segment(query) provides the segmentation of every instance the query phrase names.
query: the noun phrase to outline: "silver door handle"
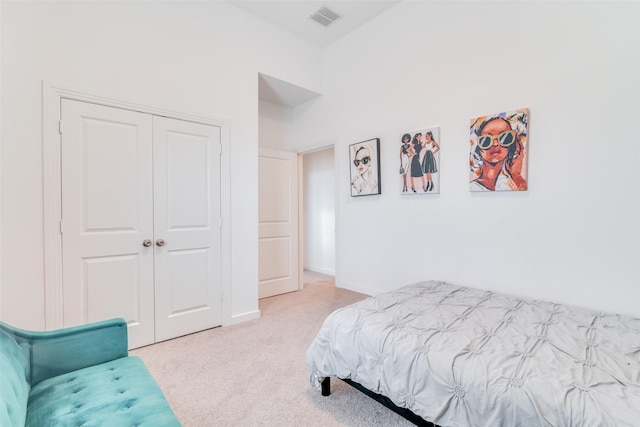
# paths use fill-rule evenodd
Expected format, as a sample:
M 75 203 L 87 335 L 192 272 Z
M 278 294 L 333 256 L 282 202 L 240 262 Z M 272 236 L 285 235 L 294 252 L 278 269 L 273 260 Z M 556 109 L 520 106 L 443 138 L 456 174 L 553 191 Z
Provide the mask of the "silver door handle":
M 143 244 L 144 247 L 150 247 L 152 245 L 152 241 L 149 239 L 145 239 L 142 244 Z
M 156 241 L 156 245 L 159 246 L 163 246 L 167 243 L 162 239 L 157 239 Z

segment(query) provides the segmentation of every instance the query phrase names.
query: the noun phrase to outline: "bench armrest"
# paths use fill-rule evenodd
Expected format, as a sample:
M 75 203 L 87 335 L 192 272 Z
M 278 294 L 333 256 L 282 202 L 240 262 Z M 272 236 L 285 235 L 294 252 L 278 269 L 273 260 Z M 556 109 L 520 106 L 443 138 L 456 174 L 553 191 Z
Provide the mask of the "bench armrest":
M 127 325 L 124 320 L 119 318 L 50 331 L 40 332 L 27 331 L 12 327 L 3 323 L 2 328 L 9 332 L 18 343 L 27 343 L 30 347 L 30 382 L 32 386 L 46 379 L 87 367 L 96 365 L 120 358 L 128 356 L 128 344 Z

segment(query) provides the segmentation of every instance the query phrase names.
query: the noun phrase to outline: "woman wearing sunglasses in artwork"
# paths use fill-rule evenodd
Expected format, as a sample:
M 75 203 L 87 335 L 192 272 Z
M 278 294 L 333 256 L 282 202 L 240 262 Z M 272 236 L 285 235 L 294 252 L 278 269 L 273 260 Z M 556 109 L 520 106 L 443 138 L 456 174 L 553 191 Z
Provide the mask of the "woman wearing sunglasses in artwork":
M 414 193 L 416 192 L 415 187 L 415 179 L 420 177 L 422 184 L 422 189 L 426 188 L 426 178 L 423 172 L 421 161 L 422 141 L 422 133 L 418 131 L 414 136 L 412 143 L 415 154 L 412 158 L 411 156 L 410 165 L 411 187 Z
M 372 160 L 369 148 L 363 145 L 358 148 L 355 153 L 353 162 L 357 172 L 352 181 L 352 185 L 358 195 L 374 194 L 378 194 L 378 185 L 377 178 L 371 169 Z
M 475 191 L 523 191 L 527 189 L 527 181 L 521 174 L 525 154 L 523 145 L 520 139 L 526 135 L 526 130 L 520 133 L 512 127 L 511 120 L 498 116 L 494 116 L 481 122 L 474 132 L 472 124 L 472 133 L 475 133 L 477 143 L 471 158 L 471 166 L 472 174 L 477 178 L 470 180 L 470 190 Z M 522 124 L 526 127 L 526 114 L 520 113 L 510 117 L 514 122 Z

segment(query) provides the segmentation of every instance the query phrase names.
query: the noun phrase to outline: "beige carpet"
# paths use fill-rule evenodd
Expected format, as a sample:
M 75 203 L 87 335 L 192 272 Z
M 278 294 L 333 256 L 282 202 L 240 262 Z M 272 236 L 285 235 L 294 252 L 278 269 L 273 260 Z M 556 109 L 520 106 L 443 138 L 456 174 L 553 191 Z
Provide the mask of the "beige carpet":
M 327 315 L 334 310 L 365 298 L 362 294 L 335 288 L 330 276 L 306 272 L 304 290 L 260 300 L 261 318 L 233 326 L 209 330 L 131 351 L 142 358 L 161 387 L 183 426 L 412 426 L 410 423 L 377 402 L 338 380 L 332 380 L 332 396 L 325 397 L 309 384 L 309 374 L 304 359 L 306 351 Z

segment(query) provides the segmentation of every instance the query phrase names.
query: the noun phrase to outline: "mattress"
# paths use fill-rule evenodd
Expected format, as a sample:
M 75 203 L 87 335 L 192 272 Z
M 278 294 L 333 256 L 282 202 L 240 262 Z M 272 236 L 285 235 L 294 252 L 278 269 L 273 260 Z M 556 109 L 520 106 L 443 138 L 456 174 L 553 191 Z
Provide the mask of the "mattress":
M 640 426 L 640 319 L 543 301 L 526 299 L 429 280 L 375 296 L 338 310 L 329 315 L 307 351 L 306 360 L 314 387 L 327 377 L 346 378 L 387 397 L 397 406 L 408 409 L 426 420 L 442 426 Z

